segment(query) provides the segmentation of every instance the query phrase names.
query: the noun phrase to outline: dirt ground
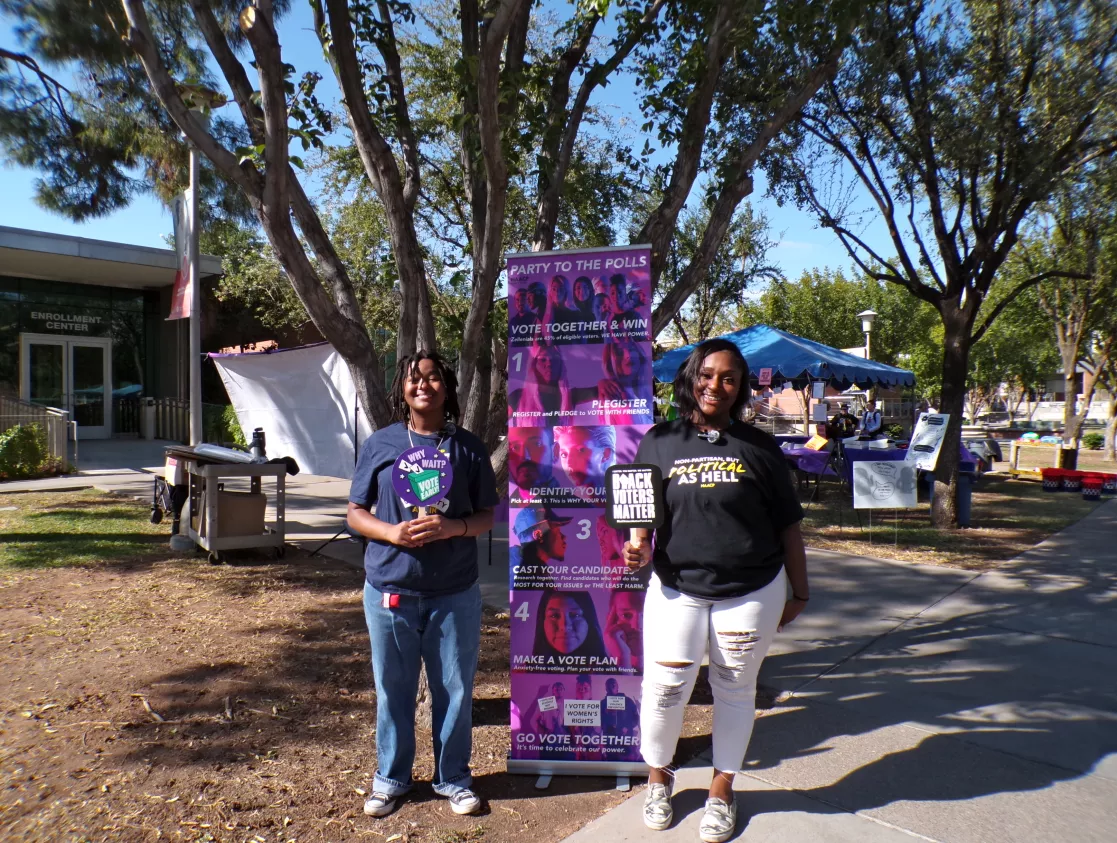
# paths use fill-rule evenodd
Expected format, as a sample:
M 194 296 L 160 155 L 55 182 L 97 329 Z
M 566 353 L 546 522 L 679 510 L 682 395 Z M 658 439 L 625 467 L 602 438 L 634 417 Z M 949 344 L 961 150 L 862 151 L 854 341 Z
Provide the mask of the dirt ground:
M 490 613 L 485 618 L 474 706 L 474 787 L 489 801 L 482 816 L 457 817 L 425 782 L 394 816 L 379 820 L 364 817 L 361 804 L 375 766 L 375 707 L 360 598 L 361 572 L 332 561 L 295 552 L 280 562 L 245 560 L 226 566 L 210 566 L 200 557 L 173 559 L 162 550 L 145 558 L 68 568 L 0 571 L 0 731 L 0 841 L 342 841 L 513 841 L 529 836 L 539 843 L 560 840 L 624 799 L 612 779 L 558 777 L 546 792 L 534 790 L 535 778 L 504 773 L 509 734 L 507 619 Z M 689 712 L 679 757 L 691 757 L 709 746 L 710 711 L 708 689 L 699 688 Z M 428 783 L 432 770 L 429 733 L 420 734 L 415 778 Z

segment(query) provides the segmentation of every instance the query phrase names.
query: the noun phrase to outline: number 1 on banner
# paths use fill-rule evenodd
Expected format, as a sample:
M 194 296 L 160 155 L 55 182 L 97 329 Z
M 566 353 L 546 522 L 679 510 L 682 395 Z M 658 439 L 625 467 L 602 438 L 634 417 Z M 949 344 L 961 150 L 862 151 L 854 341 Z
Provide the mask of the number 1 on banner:
M 530 620 L 530 616 L 528 607 L 529 605 L 527 601 L 525 601 L 518 607 L 514 615 L 517 618 L 522 621 L 526 622 Z
M 512 355 L 513 359 L 515 362 L 515 367 L 517 372 L 521 371 L 522 367 L 522 362 L 523 352 L 518 352 Z

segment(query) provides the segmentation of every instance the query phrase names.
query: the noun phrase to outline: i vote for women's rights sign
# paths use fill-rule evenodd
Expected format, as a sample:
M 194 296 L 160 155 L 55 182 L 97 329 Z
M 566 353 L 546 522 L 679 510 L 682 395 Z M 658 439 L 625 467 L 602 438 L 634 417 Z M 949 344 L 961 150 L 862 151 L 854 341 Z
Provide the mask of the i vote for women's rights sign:
M 643 598 L 649 567 L 635 575 L 628 573 L 621 554 L 628 530 L 608 518 L 606 472 L 614 465 L 632 463 L 640 440 L 653 421 L 651 356 L 650 247 L 642 246 L 513 255 L 509 257 L 509 446 L 512 748 L 508 764 L 509 772 L 604 775 L 643 774 L 647 769 L 640 756 L 639 708 L 642 667 Z

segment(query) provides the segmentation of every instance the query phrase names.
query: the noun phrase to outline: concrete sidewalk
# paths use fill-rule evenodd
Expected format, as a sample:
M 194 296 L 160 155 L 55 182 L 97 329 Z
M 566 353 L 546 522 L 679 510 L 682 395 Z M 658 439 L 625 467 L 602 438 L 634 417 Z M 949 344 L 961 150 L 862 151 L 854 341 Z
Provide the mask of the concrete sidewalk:
M 152 500 L 154 476 L 164 471 L 164 448 L 178 443 L 143 440 L 87 440 L 80 443 L 79 474 L 63 477 L 0 483 L 0 493 L 35 491 L 56 491 L 92 488 L 130 496 L 146 502 Z M 325 545 L 343 527 L 350 485 L 347 479 L 300 474 L 285 479 L 285 526 L 287 543 L 311 551 L 321 547 L 320 554 L 359 568 L 363 567 L 360 542 L 342 537 Z M 479 563 L 482 597 L 486 605 L 501 611 L 508 610 L 508 524 L 498 521 L 491 535 L 478 538 Z M 270 480 L 265 480 L 262 487 L 270 500 L 266 518 L 274 520 L 274 486 Z M 248 491 L 249 480 L 231 479 L 223 482 L 228 491 Z
M 758 719 L 744 773 L 737 778 L 740 841 L 942 841 L 952 843 L 998 843 L 1002 841 L 1100 843 L 1117 839 L 1117 501 L 1109 501 L 1084 520 L 996 571 L 976 576 L 963 571 L 811 552 L 812 599 L 809 611 L 780 638 L 762 670 L 761 683 L 791 692 L 787 700 Z M 679 773 L 674 826 L 663 833 L 645 830 L 641 817 L 643 789 L 567 841 L 694 841 L 711 770 L 707 759 Z

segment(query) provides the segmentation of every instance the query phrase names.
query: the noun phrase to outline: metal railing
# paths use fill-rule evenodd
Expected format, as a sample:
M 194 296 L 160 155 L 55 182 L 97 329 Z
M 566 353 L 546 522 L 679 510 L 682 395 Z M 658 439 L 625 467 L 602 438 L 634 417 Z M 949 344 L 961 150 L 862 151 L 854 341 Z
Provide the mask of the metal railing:
M 64 461 L 68 458 L 67 451 L 68 432 L 71 422 L 68 411 L 27 402 L 20 399 L 0 396 L 0 431 L 5 431 L 17 425 L 32 424 L 39 424 L 46 434 L 47 446 L 50 457 Z
M 112 414 L 114 433 L 126 437 L 132 435 L 139 436 L 141 431 L 141 413 L 142 399 L 130 396 L 122 398 L 113 398 L 113 410 Z
M 155 400 L 155 438 L 185 443 L 189 441 L 189 401 L 175 398 L 160 398 Z

